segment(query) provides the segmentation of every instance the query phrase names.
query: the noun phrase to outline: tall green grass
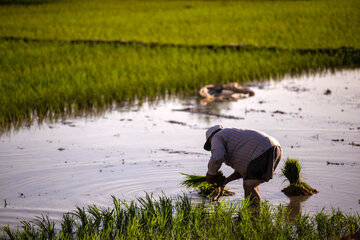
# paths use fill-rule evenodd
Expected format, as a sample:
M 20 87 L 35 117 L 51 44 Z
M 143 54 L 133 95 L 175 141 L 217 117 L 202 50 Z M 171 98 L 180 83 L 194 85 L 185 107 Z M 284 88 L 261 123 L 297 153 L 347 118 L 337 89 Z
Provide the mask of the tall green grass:
M 218 204 L 193 203 L 187 196 L 179 196 L 173 199 L 162 195 L 157 199 L 147 193 L 146 197 L 130 202 L 122 201 L 113 197 L 113 208 L 99 208 L 94 205 L 83 208 L 77 207 L 74 211 L 64 214 L 60 222 L 51 221 L 47 216 L 39 217 L 32 221 L 23 221 L 21 229 L 12 229 L 5 226 L 0 233 L 0 239 L 262 239 L 338 239 L 360 230 L 360 215 L 346 215 L 335 209 L 329 214 L 321 212 L 311 216 L 305 214 L 297 216 L 294 221 L 289 221 L 289 212 L 282 206 L 274 207 L 265 202 L 261 204 L 261 212 L 254 212 L 247 200 L 236 202 L 222 202 Z
M 0 123 L 2 127 L 45 117 L 80 112 L 84 110 L 93 110 L 103 106 L 130 101 L 134 99 L 155 98 L 160 95 L 171 94 L 195 94 L 200 86 L 210 83 L 225 83 L 235 81 L 244 83 L 250 81 L 281 77 L 287 74 L 296 74 L 318 72 L 327 69 L 359 67 L 360 54 L 358 51 L 310 52 L 262 49 L 247 50 L 215 48 L 153 47 L 138 45 L 97 44 L 56 42 L 27 42 L 11 41 L 0 41 Z
M 101 1 L 91 0 L 35 0 L 33 5 L 30 0 L 0 0 L 0 36 L 28 37 L 28 38 L 69 40 L 77 39 L 130 40 L 153 42 L 189 44 L 219 44 L 240 43 L 261 46 L 272 46 L 288 48 L 317 48 L 360 47 L 360 4 L 358 0 L 340 1 L 336 0 L 318 1 L 128 1 L 106 0 Z

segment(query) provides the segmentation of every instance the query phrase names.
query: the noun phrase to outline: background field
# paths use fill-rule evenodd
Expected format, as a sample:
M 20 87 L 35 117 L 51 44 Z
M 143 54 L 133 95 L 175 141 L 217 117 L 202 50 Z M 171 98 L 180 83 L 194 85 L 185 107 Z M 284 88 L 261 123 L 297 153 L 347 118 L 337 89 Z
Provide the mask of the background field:
M 194 94 L 201 85 L 211 83 L 223 83 L 233 81 L 244 82 L 280 77 L 286 74 L 296 74 L 334 69 L 359 67 L 360 57 L 360 20 L 359 1 L 114 1 L 80 1 L 0 1 L 0 123 L 2 127 L 36 118 L 76 112 L 81 109 L 94 110 L 98 107 L 135 99 L 152 98 L 169 93 Z M 237 48 L 226 46 L 237 43 Z M 84 40 L 81 44 L 72 40 Z M 93 40 L 105 40 L 101 44 Z M 158 43 L 155 47 L 148 43 Z
M 360 4 L 357 0 L 341 1 L 119 1 L 112 0 L 98 1 L 91 0 L 79 1 L 58 1 L 49 1 L 45 4 L 22 4 L 4 5 L 0 7 L 0 36 L 10 36 L 49 39 L 74 39 L 135 40 L 146 42 L 177 43 L 186 44 L 220 44 L 239 43 L 263 46 L 275 46 L 289 48 L 322 48 L 347 46 L 360 47 L 360 36 L 357 32 L 360 28 Z

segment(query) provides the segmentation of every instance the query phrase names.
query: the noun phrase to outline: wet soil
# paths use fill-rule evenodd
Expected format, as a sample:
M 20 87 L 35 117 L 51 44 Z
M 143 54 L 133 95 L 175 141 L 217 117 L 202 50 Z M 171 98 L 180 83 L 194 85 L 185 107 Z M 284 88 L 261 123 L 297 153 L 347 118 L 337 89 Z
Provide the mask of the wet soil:
M 86 206 L 92 204 L 107 207 L 112 205 L 111 195 L 127 200 L 134 200 L 148 192 L 157 195 L 165 194 L 169 196 L 185 193 L 195 199 L 201 198 L 178 184 L 184 180 L 180 173 L 199 174 L 206 174 L 209 153 L 203 150 L 206 128 L 216 124 L 221 124 L 226 127 L 248 128 L 261 130 L 277 138 L 283 147 L 283 161 L 287 157 L 298 158 L 302 166 L 302 176 L 312 187 L 319 189 L 319 193 L 307 198 L 288 198 L 281 190 L 288 184 L 280 175 L 281 162 L 275 173 L 274 179 L 261 185 L 259 189 L 263 199 L 275 205 L 283 204 L 297 213 L 304 212 L 311 214 L 322 210 L 329 211 L 333 208 L 338 208 L 346 213 L 360 213 L 360 191 L 358 185 L 360 181 L 360 116 L 360 70 L 348 71 L 296 78 L 286 78 L 278 82 L 255 83 L 251 87 L 256 93 L 254 97 L 226 103 L 210 103 L 204 107 L 200 105 L 197 98 L 185 99 L 169 99 L 150 104 L 105 112 L 102 116 L 83 118 L 70 118 L 54 123 L 47 123 L 23 128 L 15 132 L 8 132 L 0 136 L 0 222 L 0 226 L 6 225 L 15 226 L 22 220 L 28 220 L 46 213 L 53 218 L 59 218 L 63 212 L 74 210 L 76 206 Z M 237 200 L 243 199 L 242 179 L 226 185 L 236 194 L 222 199 Z M 223 165 L 222 169 L 225 175 L 233 173 L 230 168 Z M 325 94 L 329 89 L 331 93 Z

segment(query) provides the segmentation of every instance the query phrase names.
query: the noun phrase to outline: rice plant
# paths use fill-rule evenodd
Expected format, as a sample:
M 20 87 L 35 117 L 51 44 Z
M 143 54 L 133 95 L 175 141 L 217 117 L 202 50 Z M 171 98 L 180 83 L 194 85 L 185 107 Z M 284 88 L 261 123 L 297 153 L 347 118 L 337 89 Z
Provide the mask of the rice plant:
M 206 182 L 206 177 L 202 175 L 194 175 L 182 173 L 186 178 L 182 183 L 181 181 L 181 185 L 187 187 L 185 188 L 191 189 L 196 191 L 203 196 L 217 200 L 219 196 L 230 196 L 235 194 L 228 189 L 217 186 L 214 184 L 210 184 Z
M 68 40 L 81 39 L 104 40 L 127 40 L 138 41 L 147 43 L 152 42 L 175 44 L 210 44 L 214 45 L 229 44 L 248 44 L 256 46 L 271 46 L 296 49 L 319 48 L 360 47 L 359 22 L 359 4 L 357 0 L 337 1 L 210 1 L 145 1 L 87 0 L 70 1 L 64 0 L 1 0 L 6 3 L 0 6 L 0 36 L 9 36 L 42 39 L 55 39 Z
M 281 170 L 281 175 L 285 177 L 290 183 L 291 184 L 282 190 L 287 196 L 311 195 L 318 192 L 318 190 L 313 188 L 309 185 L 301 180 L 301 168 L 302 168 L 298 160 L 297 159 L 287 158 L 286 163 L 285 161 L 284 165 Z
M 55 235 L 55 221 L 49 219 L 49 217 L 47 216 L 42 215 L 41 217 L 37 217 L 32 221 L 36 227 L 37 226 L 41 231 L 40 236 L 39 238 L 44 239 L 54 239 Z
M 168 94 L 175 95 L 195 95 L 200 87 L 209 83 L 223 83 L 234 82 L 245 83 L 249 81 L 279 78 L 287 74 L 296 74 L 320 72 L 326 69 L 343 68 L 349 68 L 359 66 L 360 58 L 360 52 L 344 50 L 338 50 L 332 53 L 322 52 L 311 52 L 304 54 L 300 51 L 276 50 L 263 49 L 243 50 L 215 48 L 214 49 L 202 48 L 154 47 L 138 45 L 129 45 L 43 42 L 0 41 L 0 126 L 1 130 L 14 126 L 19 126 L 46 119 L 55 120 L 71 114 L 82 115 L 100 112 L 108 107 L 116 105 L 120 106 L 130 102 L 155 99 Z
M 282 176 L 283 176 L 287 178 L 289 180 L 290 184 L 293 184 L 301 182 L 301 166 L 298 160 L 296 159 L 287 158 L 287 159 L 282 169 L 281 168 Z
M 62 218 L 61 225 L 61 230 L 59 235 L 64 238 L 67 239 L 72 239 L 74 234 L 75 222 L 75 221 L 70 213 L 65 213 Z
M 360 215 L 346 215 L 337 209 L 327 213 L 323 211 L 312 216 L 306 214 L 297 216 L 294 221 L 289 221 L 289 212 L 281 205 L 274 207 L 267 202 L 261 202 L 261 211 L 254 214 L 248 199 L 232 202 L 223 201 L 215 204 L 202 202 L 194 203 L 186 195 L 178 196 L 171 198 L 164 195 L 156 198 L 150 194 L 130 202 L 120 200 L 113 196 L 113 208 L 99 208 L 94 205 L 82 208 L 78 207 L 73 211 L 64 215 L 60 225 L 56 225 L 48 216 L 41 216 L 32 221 L 22 221 L 22 228 L 3 227 L 0 232 L 0 239 L 335 239 L 346 238 L 360 233 Z

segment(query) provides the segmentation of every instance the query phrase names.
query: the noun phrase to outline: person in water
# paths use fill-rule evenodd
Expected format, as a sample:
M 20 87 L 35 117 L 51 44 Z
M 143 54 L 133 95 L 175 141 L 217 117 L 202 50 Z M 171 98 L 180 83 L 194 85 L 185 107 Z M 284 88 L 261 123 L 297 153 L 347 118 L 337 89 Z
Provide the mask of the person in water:
M 206 142 L 204 145 L 204 149 L 211 152 L 211 156 L 208 165 L 208 169 L 205 180 L 209 183 L 214 183 L 220 186 L 225 186 L 227 183 L 243 177 L 243 185 L 245 196 L 250 198 L 254 204 L 258 205 L 261 200 L 258 187 L 261 183 L 266 182 L 273 178 L 273 174 L 282 156 L 282 150 L 278 141 L 274 138 L 260 131 L 247 129 L 228 128 L 224 128 L 220 125 L 214 125 L 206 131 Z M 234 169 L 234 173 L 225 178 L 219 170 L 223 163 Z

